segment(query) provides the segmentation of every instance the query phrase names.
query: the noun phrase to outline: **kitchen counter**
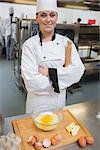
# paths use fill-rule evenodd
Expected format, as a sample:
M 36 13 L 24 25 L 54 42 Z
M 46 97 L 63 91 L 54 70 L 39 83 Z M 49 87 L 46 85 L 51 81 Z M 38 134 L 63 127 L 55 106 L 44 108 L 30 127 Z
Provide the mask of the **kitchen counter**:
M 89 131 L 91 133 L 95 140 L 95 143 L 92 145 L 87 145 L 86 148 L 82 148 L 82 149 L 87 150 L 99 150 L 100 148 L 100 140 L 99 142 L 100 136 L 100 119 L 96 118 L 96 116 L 100 110 L 100 101 L 95 101 L 97 100 L 89 102 L 82 103 L 66 106 L 66 108 L 70 110 L 77 119 L 80 120 Z M 7 134 L 8 132 L 13 130 L 11 125 L 11 121 L 14 119 L 15 119 L 27 116 L 26 114 L 24 115 L 14 116 L 5 118 L 5 123 L 4 127 L 3 134 Z M 59 150 L 79 150 L 81 149 L 78 145 L 77 143 L 73 143 L 73 144 L 68 145 L 58 149 Z

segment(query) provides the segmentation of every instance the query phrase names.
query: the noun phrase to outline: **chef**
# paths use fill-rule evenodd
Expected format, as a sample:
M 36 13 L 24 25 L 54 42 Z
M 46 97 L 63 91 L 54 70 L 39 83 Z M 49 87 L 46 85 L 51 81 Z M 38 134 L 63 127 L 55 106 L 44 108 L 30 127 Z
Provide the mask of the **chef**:
M 15 18 L 10 18 L 12 17 L 11 16 L 13 17 L 14 13 L 14 11 L 12 7 L 9 8 L 9 13 L 10 17 L 5 19 L 3 24 L 5 31 L 5 40 L 6 52 L 6 56 L 7 60 L 9 60 L 13 58 L 13 52 L 14 46 L 16 42 L 16 24 L 11 22 L 11 20 L 14 22 L 15 22 Z
M 65 61 L 66 49 L 68 45 L 69 38 L 56 33 L 55 32 L 56 23 L 58 18 L 57 4 L 57 0 L 51 0 L 47 1 L 43 0 L 37 0 L 36 16 L 36 20 L 39 25 L 39 32 L 37 35 L 33 36 L 26 41 L 23 45 L 22 51 L 21 68 L 21 72 L 27 91 L 26 109 L 26 113 L 31 113 L 34 109 L 40 105 L 54 105 L 56 108 L 65 106 L 66 98 L 66 88 L 79 81 L 83 74 L 85 69 L 83 64 L 80 58 L 75 46 L 73 42 L 72 41 L 71 48 L 70 64 L 66 65 L 67 66 L 64 65 Z
M 2 55 L 4 44 L 4 39 L 3 41 L 4 33 L 3 20 L 2 21 L 0 17 L 0 58 Z

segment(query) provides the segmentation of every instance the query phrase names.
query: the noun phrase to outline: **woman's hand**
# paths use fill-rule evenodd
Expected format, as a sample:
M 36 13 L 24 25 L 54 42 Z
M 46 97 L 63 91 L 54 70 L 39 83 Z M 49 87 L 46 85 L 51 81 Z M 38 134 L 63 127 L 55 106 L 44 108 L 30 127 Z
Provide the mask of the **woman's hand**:
M 37 71 L 43 75 L 48 76 L 48 68 L 39 67 L 38 69 L 39 70 Z

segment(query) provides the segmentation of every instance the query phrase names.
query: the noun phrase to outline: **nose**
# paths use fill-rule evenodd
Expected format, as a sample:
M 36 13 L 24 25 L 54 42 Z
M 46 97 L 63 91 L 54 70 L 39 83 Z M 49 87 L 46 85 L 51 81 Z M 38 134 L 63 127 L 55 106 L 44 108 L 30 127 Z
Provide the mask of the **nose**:
M 46 20 L 49 21 L 51 20 L 51 17 L 48 15 L 47 14 Z

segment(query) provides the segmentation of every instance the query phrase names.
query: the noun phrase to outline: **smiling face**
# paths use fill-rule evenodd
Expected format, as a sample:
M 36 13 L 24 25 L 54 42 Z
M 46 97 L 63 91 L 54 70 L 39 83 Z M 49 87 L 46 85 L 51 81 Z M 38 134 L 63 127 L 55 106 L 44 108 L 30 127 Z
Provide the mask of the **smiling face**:
M 42 11 L 38 13 L 36 17 L 36 20 L 40 27 L 40 29 L 43 34 L 48 33 L 46 34 L 54 32 L 54 28 L 55 29 L 58 16 L 58 14 L 56 12 L 52 11 Z

